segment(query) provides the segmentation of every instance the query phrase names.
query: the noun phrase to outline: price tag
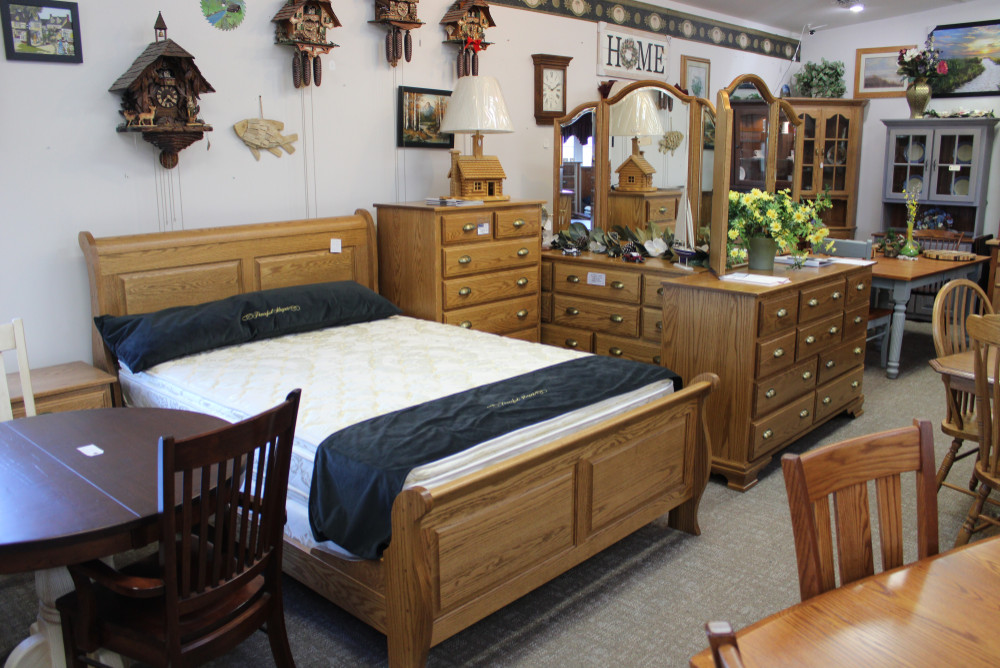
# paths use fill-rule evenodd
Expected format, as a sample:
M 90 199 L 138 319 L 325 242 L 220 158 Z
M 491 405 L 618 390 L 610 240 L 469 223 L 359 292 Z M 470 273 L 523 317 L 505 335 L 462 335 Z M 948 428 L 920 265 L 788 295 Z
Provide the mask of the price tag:
M 949 171 L 953 172 L 957 172 L 961 169 L 960 165 L 956 165 L 952 164 L 954 165 L 949 165 Z
M 588 272 L 587 275 L 587 284 L 591 285 L 600 286 L 606 286 L 606 275 L 602 273 Z
M 103 450 L 97 446 L 93 444 L 88 444 L 77 448 L 80 452 L 86 456 L 91 457 L 97 456 L 103 454 Z
M 478 223 L 477 230 L 477 235 L 490 235 L 490 223 L 488 222 Z

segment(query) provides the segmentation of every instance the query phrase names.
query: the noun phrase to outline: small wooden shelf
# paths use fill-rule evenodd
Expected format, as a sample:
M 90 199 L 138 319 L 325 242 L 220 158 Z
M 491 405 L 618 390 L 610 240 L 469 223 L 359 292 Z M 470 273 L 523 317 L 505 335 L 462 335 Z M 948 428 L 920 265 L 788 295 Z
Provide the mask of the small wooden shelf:
M 117 381 L 116 377 L 80 361 L 30 370 L 31 380 L 36 406 L 36 414 L 44 413 L 112 407 L 113 388 Z M 14 417 L 25 417 L 19 374 L 15 372 L 7 374 L 7 380 L 11 395 L 11 401 Z

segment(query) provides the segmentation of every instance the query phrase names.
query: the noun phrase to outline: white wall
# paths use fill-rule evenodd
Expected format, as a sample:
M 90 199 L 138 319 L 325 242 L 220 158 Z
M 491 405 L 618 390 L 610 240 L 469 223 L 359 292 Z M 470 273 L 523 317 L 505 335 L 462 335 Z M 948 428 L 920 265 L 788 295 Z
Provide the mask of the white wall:
M 899 18 L 860 24 L 852 27 L 817 31 L 814 36 L 804 35 L 802 42 L 802 61 L 841 60 L 845 63 L 846 97 L 852 97 L 856 49 L 863 48 L 916 44 L 922 46 L 929 32 L 940 25 L 1000 19 L 1000 5 L 994 0 L 973 0 L 957 4 L 947 3 L 947 12 L 938 10 L 916 13 Z M 909 118 L 909 110 L 904 97 L 870 99 L 864 124 L 860 170 L 860 180 L 856 238 L 866 238 L 871 232 L 882 230 L 882 180 L 886 135 L 886 128 L 881 119 Z M 984 233 L 997 236 L 1000 219 L 1000 141 L 995 141 L 992 154 L 991 171 L 987 190 L 988 204 L 985 211 Z M 932 99 L 927 108 L 943 111 L 957 108 L 992 110 L 1000 118 L 1000 96 L 969 97 Z
M 19 315 L 25 322 L 33 367 L 91 357 L 89 287 L 77 236 L 81 229 L 102 236 L 346 214 L 379 202 L 405 201 L 447 192 L 447 151 L 395 148 L 395 103 L 398 85 L 453 89 L 455 46 L 444 44 L 439 22 L 452 0 L 422 0 L 419 12 L 426 24 L 414 32 L 414 60 L 391 68 L 384 60 L 384 27 L 367 23 L 374 15 L 371 1 L 333 3 L 342 26 L 330 38 L 341 46 L 324 58 L 323 85 L 296 90 L 291 83 L 291 49 L 274 45 L 271 19 L 281 2 L 250 3 L 243 25 L 226 33 L 207 24 L 196 2 L 161 3 L 169 37 L 195 56 L 195 63 L 217 92 L 201 96 L 201 115 L 215 130 L 180 153 L 180 166 L 170 171 L 158 167 L 157 150 L 134 134 L 116 134 L 120 98 L 106 91 L 152 40 L 157 5 L 91 0 L 79 3 L 84 63 L 73 65 L 0 60 L 3 101 L 0 110 L 0 252 L 6 267 L 0 288 L 0 322 Z M 515 134 L 486 137 L 486 153 L 498 155 L 508 175 L 505 191 L 516 198 L 551 199 L 552 129 L 534 124 L 531 53 L 548 53 L 573 56 L 568 72 L 569 107 L 597 98 L 595 23 L 494 6 L 492 13 L 497 25 L 486 36 L 494 44 L 481 55 L 481 72 L 499 78 L 516 127 Z M 743 72 L 757 72 L 778 89 L 788 62 L 674 38 L 670 47 L 667 82 L 678 82 L 681 53 L 711 59 L 711 94 Z M 259 116 L 259 99 L 265 117 L 285 122 L 285 132 L 299 134 L 296 153 L 278 158 L 265 152 L 258 163 L 230 128 L 236 121 Z M 460 137 L 456 146 L 469 152 L 468 138 Z M 690 13 L 692 7 L 663 3 Z

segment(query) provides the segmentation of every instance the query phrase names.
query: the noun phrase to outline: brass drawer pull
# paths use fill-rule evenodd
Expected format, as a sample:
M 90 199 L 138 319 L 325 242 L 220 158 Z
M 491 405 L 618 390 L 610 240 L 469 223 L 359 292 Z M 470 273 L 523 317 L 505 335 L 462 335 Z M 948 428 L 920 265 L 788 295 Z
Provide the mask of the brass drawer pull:
M 462 228 L 464 232 L 470 232 L 476 229 L 476 225 L 473 223 L 466 223 Z
M 772 388 L 769 388 L 765 394 L 765 397 L 768 399 L 772 398 L 776 395 L 776 391 Z
M 523 287 L 527 285 L 529 281 L 526 277 L 521 277 L 516 281 L 516 285 L 520 287 Z
M 781 308 L 777 311 L 776 315 L 778 318 L 782 318 L 788 316 L 788 312 L 786 308 Z
M 808 409 L 803 409 L 799 414 L 800 419 L 803 419 L 809 416 L 810 414 Z
M 866 284 L 864 283 L 860 283 L 856 285 L 856 290 L 860 292 L 865 290 L 866 288 Z
M 828 396 L 827 396 L 823 398 L 822 403 L 825 405 L 829 405 L 832 401 L 832 399 Z
M 802 380 L 807 380 L 811 379 L 812 375 L 811 371 L 805 371 L 802 375 Z
M 578 276 L 574 275 L 568 275 L 566 278 L 567 282 L 576 284 L 580 282 L 580 278 Z
M 615 314 L 614 314 L 610 316 L 610 320 L 615 323 L 622 323 L 624 319 L 621 315 Z
M 842 295 L 840 291 L 835 291 L 832 295 L 832 299 L 834 300 L 838 300 L 840 299 Z
M 808 305 L 810 307 L 814 307 L 818 306 L 819 303 L 817 299 L 814 298 L 809 300 Z
M 472 259 L 471 257 L 467 255 L 463 255 L 458 259 L 458 263 L 461 264 L 467 264 L 471 263 Z
M 859 386 L 859 382 L 855 380 L 851 384 L 851 388 L 853 389 L 857 389 Z
M 779 348 L 774 351 L 773 355 L 775 358 L 779 358 L 783 356 L 785 352 L 783 348 Z
M 859 355 L 862 353 L 862 349 L 859 347 L 855 347 L 853 350 L 853 354 L 858 355 Z
M 663 294 L 663 286 L 660 286 L 656 291 L 658 296 L 662 296 Z
M 622 356 L 623 352 L 621 348 L 615 347 L 613 347 L 609 349 L 609 351 L 613 356 Z
M 458 294 L 461 296 L 467 296 L 471 294 L 472 290 L 470 287 L 463 287 L 459 289 Z
M 526 224 L 526 221 L 522 219 L 516 219 L 513 223 L 513 228 L 518 229 L 522 227 Z
M 658 331 L 662 331 L 663 327 L 662 319 L 655 322 L 655 329 Z
M 519 319 L 523 319 L 527 317 L 528 315 L 528 310 L 524 309 L 517 311 L 516 315 Z
M 517 255 L 520 257 L 524 257 L 528 255 L 530 252 L 527 248 L 522 248 L 517 251 Z
M 472 325 L 471 321 L 467 320 L 460 322 L 460 327 L 468 329 L 472 327 Z
M 768 429 L 763 432 L 762 437 L 765 440 L 770 439 L 773 435 L 773 431 L 770 429 Z
M 611 288 L 618 290 L 620 290 L 624 289 L 625 285 L 620 281 L 613 281 L 611 284 Z
M 811 335 L 810 335 L 806 337 L 805 342 L 808 346 L 816 341 L 815 336 Z
M 863 319 L 862 318 L 861 316 L 855 316 L 854 321 L 853 321 L 856 325 L 861 323 Z
M 826 362 L 826 368 L 831 369 L 835 367 L 836 363 L 834 360 L 830 360 Z
M 665 206 L 660 206 L 658 210 L 659 213 L 662 214 L 666 213 L 667 209 L 667 207 Z
M 577 348 L 579 344 L 577 340 L 571 338 L 567 339 L 566 339 L 564 343 L 565 343 L 566 347 L 573 348 Z
M 831 326 L 829 330 L 828 330 L 830 335 L 836 335 L 840 329 L 836 326 Z
M 653 357 L 653 363 L 657 365 L 660 365 L 661 361 L 661 356 L 657 355 Z
M 566 310 L 566 314 L 572 316 L 579 315 L 580 312 L 578 308 L 572 307 L 568 307 Z

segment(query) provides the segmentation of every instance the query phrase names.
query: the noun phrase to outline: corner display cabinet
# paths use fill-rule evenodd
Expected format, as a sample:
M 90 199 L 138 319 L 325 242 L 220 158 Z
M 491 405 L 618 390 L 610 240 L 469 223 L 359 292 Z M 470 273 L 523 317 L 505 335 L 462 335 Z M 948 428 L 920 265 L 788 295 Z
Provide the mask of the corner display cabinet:
M 997 119 L 987 118 L 964 118 L 960 119 L 913 119 L 883 120 L 887 127 L 887 135 L 883 195 L 883 225 L 885 229 L 906 227 L 905 193 L 908 188 L 917 191 L 920 209 L 938 208 L 953 217 L 953 229 L 973 238 L 983 234 L 990 161 Z
M 860 152 L 866 100 L 819 98 L 785 98 L 794 106 L 797 116 L 802 119 L 803 149 L 800 174 L 800 189 L 803 198 L 812 199 L 827 190 L 833 206 L 821 215 L 833 238 L 853 239 L 855 234 Z

